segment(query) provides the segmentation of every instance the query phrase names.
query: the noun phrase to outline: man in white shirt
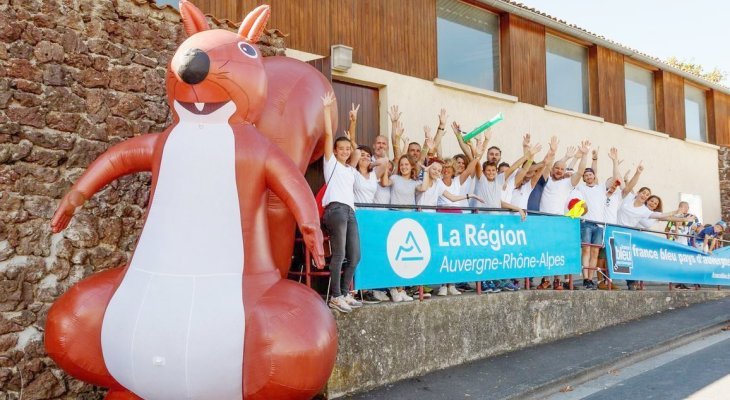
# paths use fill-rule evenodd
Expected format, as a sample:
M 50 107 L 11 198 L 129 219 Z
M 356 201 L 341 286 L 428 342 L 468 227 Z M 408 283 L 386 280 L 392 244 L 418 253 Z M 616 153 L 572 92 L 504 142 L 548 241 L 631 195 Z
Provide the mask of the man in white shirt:
M 586 214 L 582 217 L 580 230 L 581 234 L 581 252 L 583 283 L 585 289 L 594 290 L 598 288 L 593 279 L 597 264 L 599 250 L 603 245 L 603 227 L 602 223 L 607 222 L 607 213 L 612 201 L 618 202 L 619 193 L 615 191 L 610 194 L 605 184 L 598 182 L 597 173 L 597 167 L 598 151 L 593 150 L 592 168 L 586 168 L 583 173 L 583 183 L 577 187 L 581 197 L 585 202 L 587 210 Z M 620 180 L 620 173 L 618 169 L 618 153 L 616 148 L 612 148 L 608 153 L 613 163 L 613 182 Z
M 546 213 L 560 215 L 564 214 L 570 193 L 573 189 L 580 181 L 586 166 L 591 144 L 588 140 L 584 140 L 579 145 L 577 156 L 581 157 L 577 172 L 570 177 L 565 176 L 566 163 L 565 159 L 560 160 L 555 162 L 550 170 L 545 169 L 542 176 L 547 180 L 540 201 L 540 211 Z M 553 290 L 563 290 L 563 287 L 558 276 L 554 276 Z M 550 149 L 554 154 L 557 150 L 558 141 L 551 141 L 550 145 Z M 571 153 L 565 155 L 571 157 Z M 542 289 L 546 287 L 541 284 Z
M 546 169 L 542 174 L 547 181 L 540 201 L 540 211 L 542 212 L 560 215 L 564 214 L 569 195 L 571 191 L 580 181 L 586 167 L 587 159 L 590 149 L 590 142 L 586 140 L 581 143 L 578 151 L 578 155 L 581 159 L 578 169 L 575 174 L 569 177 L 565 176 L 566 163 L 564 159 L 556 161 L 550 170 Z M 551 151 L 553 146 L 551 142 Z

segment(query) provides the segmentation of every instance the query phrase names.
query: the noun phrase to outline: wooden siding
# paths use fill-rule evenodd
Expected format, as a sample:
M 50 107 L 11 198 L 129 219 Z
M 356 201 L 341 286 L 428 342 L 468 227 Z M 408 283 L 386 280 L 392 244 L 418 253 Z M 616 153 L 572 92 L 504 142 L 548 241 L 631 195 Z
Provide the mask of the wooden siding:
M 715 90 L 709 90 L 707 97 L 707 110 L 708 132 L 708 142 L 724 146 L 730 146 L 730 96 Z
M 546 60 L 545 27 L 541 25 L 511 14 L 502 14 L 500 21 L 501 47 L 501 80 L 502 92 L 519 97 L 519 101 L 539 106 L 547 105 Z
M 656 117 L 656 123 L 657 131 L 664 132 L 677 139 L 685 139 L 686 135 L 685 129 L 684 108 L 684 79 L 677 75 L 664 71 L 657 71 L 655 74 Z
M 260 4 L 270 4 L 272 12 L 268 27 L 277 29 L 289 35 L 286 42 L 290 48 L 326 56 L 330 55 L 330 45 L 343 44 L 353 48 L 353 62 L 430 80 L 436 77 L 437 62 L 436 57 L 436 11 L 435 0 L 306 0 L 251 0 L 231 1 L 199 0 L 195 3 L 207 14 L 240 22 L 245 14 Z
M 625 80 L 623 55 L 600 46 L 594 45 L 589 48 L 589 80 L 590 114 L 602 117 L 606 121 L 622 125 L 626 124 Z
M 192 3 L 206 14 L 214 16 L 219 19 L 228 19 L 237 23 L 241 22 L 243 18 L 242 12 L 238 1 L 232 1 L 228 0 L 224 1 L 216 0 L 193 0 Z

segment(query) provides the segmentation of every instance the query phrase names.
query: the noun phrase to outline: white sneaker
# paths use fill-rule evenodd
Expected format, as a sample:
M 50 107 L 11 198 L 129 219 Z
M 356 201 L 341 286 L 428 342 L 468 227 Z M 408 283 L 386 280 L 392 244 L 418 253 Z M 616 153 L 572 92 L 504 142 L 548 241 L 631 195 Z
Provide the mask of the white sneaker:
M 352 295 L 348 293 L 348 294 L 344 299 L 348 306 L 349 306 L 353 309 L 355 308 L 359 308 L 363 306 L 363 303 L 360 302 L 355 299 Z
M 400 297 L 402 301 L 413 301 L 414 299 L 405 292 L 405 290 L 401 291 L 399 291 Z
M 390 299 L 384 291 L 377 290 L 373 290 L 372 292 L 374 297 L 378 300 L 383 301 L 390 301 Z
M 336 297 L 332 297 L 328 303 L 328 306 L 333 309 L 337 310 L 344 313 L 348 313 L 352 311 L 352 309 L 347 303 L 344 296 L 340 296 Z
M 447 286 L 442 286 L 438 288 L 437 296 L 447 296 L 448 293 Z
M 463 293 L 458 290 L 457 290 L 455 286 L 448 286 L 448 287 L 447 291 L 449 295 L 460 295 Z
M 400 295 L 400 293 L 397 289 L 393 288 L 390 289 L 391 300 L 394 302 L 400 302 L 403 300 Z

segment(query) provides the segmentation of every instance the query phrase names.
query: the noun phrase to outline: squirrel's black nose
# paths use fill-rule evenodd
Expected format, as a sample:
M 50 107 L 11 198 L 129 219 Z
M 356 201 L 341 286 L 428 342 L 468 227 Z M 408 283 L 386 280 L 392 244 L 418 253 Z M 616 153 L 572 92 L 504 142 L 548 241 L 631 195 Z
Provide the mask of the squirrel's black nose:
M 197 49 L 189 49 L 184 53 L 180 59 L 180 63 L 177 71 L 178 75 L 185 83 L 193 85 L 199 83 L 205 79 L 209 71 L 210 65 L 210 60 L 208 56 L 204 51 Z

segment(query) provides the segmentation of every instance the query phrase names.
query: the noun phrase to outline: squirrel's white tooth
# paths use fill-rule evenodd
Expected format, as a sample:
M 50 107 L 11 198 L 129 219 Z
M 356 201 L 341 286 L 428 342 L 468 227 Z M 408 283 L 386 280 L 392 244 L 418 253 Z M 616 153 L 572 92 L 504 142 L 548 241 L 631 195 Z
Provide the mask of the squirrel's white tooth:
M 205 103 L 201 102 L 202 103 L 196 102 L 195 101 L 195 106 L 200 113 L 203 109 L 205 105 Z

